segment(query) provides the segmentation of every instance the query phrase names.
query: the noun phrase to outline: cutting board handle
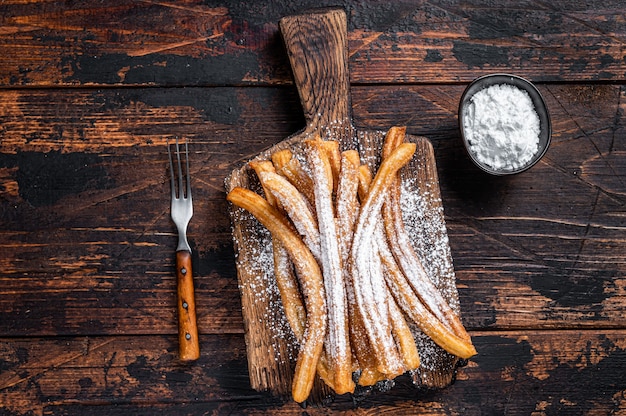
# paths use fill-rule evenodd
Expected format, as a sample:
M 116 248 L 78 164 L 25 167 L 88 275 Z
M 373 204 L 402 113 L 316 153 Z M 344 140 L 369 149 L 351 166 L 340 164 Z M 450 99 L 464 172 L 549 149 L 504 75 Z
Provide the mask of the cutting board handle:
M 305 14 L 285 17 L 280 20 L 279 24 L 290 61 L 296 86 L 298 90 L 307 125 L 307 129 L 310 133 L 334 127 L 351 128 L 347 35 L 347 19 L 344 9 L 326 9 Z

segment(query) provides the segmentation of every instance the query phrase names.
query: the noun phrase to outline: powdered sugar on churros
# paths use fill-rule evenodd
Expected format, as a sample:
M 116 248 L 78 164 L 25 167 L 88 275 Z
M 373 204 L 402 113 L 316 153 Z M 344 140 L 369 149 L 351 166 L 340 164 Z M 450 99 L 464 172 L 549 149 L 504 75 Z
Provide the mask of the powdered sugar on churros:
M 324 338 L 325 351 L 320 358 L 317 371 L 324 381 L 339 392 L 351 391 L 351 381 L 340 387 L 340 371 L 364 386 L 392 379 L 403 372 L 415 370 L 423 353 L 422 365 L 426 372 L 434 370 L 428 364 L 442 362 L 435 357 L 443 353 L 433 342 L 463 358 L 473 355 L 475 351 L 464 328 L 455 326 L 454 320 L 458 320 L 458 302 L 453 272 L 436 177 L 421 174 L 408 174 L 399 180 L 396 174 L 411 158 L 417 147 L 414 143 L 404 143 L 404 132 L 400 141 L 394 148 L 394 156 L 382 156 L 371 150 L 357 156 L 350 174 L 350 186 L 342 187 L 337 146 L 325 146 L 332 143 L 316 138 L 315 151 L 311 151 L 312 144 L 305 142 L 294 143 L 289 149 L 293 154 L 274 162 L 285 165 L 295 159 L 301 166 L 298 183 L 311 183 L 314 189 L 297 189 L 308 202 L 295 207 L 289 199 L 283 200 L 285 220 L 293 216 L 292 231 L 298 229 L 301 241 L 312 241 L 302 224 L 298 225 L 301 210 L 309 206 L 314 217 L 319 235 L 319 255 L 315 256 L 323 275 L 323 289 L 328 309 L 328 323 Z M 391 254 L 394 246 L 388 243 L 399 238 L 400 244 L 413 246 L 411 261 L 424 266 L 423 278 L 427 284 L 411 285 L 397 262 L 403 251 Z M 383 216 L 383 206 L 390 201 L 402 218 L 397 215 L 392 222 Z M 333 152 L 334 162 L 320 161 L 323 151 Z M 369 162 L 370 175 L 360 176 L 365 162 Z M 377 147 L 382 143 L 370 136 L 365 142 Z M 358 199 L 353 177 L 359 171 Z M 410 166 L 421 171 L 423 161 L 418 160 Z M 348 367 L 338 365 L 340 357 L 347 357 Z M 297 275 L 304 290 L 307 283 L 304 275 Z M 347 218 L 339 207 L 351 207 Z M 392 188 L 398 195 L 390 199 L 387 191 Z M 267 243 L 260 240 L 247 242 L 261 246 Z M 395 224 L 388 228 L 383 226 L 384 221 Z M 421 150 L 418 158 L 425 157 Z M 277 173 L 282 169 L 275 164 Z M 403 157 L 397 155 L 409 151 Z M 422 330 L 428 337 L 421 336 Z

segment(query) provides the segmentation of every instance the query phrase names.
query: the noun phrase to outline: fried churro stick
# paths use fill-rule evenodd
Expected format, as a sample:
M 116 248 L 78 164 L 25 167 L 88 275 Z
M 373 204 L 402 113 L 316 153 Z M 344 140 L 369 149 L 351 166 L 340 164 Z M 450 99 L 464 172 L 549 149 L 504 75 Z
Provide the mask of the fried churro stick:
M 394 126 L 389 129 L 386 134 L 384 139 L 382 151 L 382 159 L 388 158 L 392 151 L 405 141 L 406 133 L 406 126 L 400 127 Z
M 282 169 L 289 163 L 293 156 L 292 151 L 288 149 L 284 149 L 274 152 L 271 156 L 271 160 L 274 165 L 275 169 L 278 171 Z
M 388 295 L 390 299 L 388 301 L 389 312 L 392 325 L 392 331 L 398 345 L 402 358 L 407 370 L 416 370 L 420 365 L 420 359 L 418 350 L 411 330 L 402 312 L 391 295 Z
M 428 276 L 419 258 L 415 252 L 403 221 L 401 208 L 400 177 L 396 175 L 396 186 L 392 187 L 388 198 L 383 207 L 383 218 L 391 250 L 401 269 L 407 277 L 415 293 L 434 314 L 446 325 L 454 331 L 456 335 L 464 339 L 470 339 L 459 317 L 452 309 Z M 406 128 L 392 127 L 387 133 L 383 149 L 383 157 L 389 154 L 404 141 Z
M 275 167 L 271 161 L 265 160 L 251 160 L 248 164 L 255 172 L 260 181 L 261 173 L 269 172 L 276 173 Z M 265 197 L 269 204 L 275 207 L 275 208 L 279 208 L 273 195 L 267 189 L 261 181 L 261 186 L 262 186 Z
M 373 179 L 372 173 L 368 165 L 361 165 L 359 168 L 359 177 L 358 192 L 359 198 L 363 201 L 366 197 L 369 190 L 370 185 Z
M 333 177 L 333 192 L 336 193 L 340 174 L 341 166 L 341 153 L 339 147 L 339 142 L 334 140 L 328 140 L 322 142 L 322 146 L 328 158 L 332 173 Z
M 360 324 L 351 336 L 355 339 L 355 343 L 360 339 L 361 348 L 357 350 L 357 358 L 360 364 L 361 372 L 357 383 L 362 386 L 371 386 L 388 377 L 378 370 L 378 360 L 367 336 L 362 318 L 356 305 L 356 300 L 354 300 L 355 306 L 353 307 L 355 316 L 359 316 L 361 320 Z M 367 165 L 360 165 L 358 171 L 358 196 L 361 201 L 365 200 L 373 177 L 371 171 Z M 351 275 L 352 282 L 354 280 Z
M 377 300 L 373 303 L 373 307 L 377 309 L 377 316 L 380 321 L 380 323 L 386 327 L 392 328 L 392 323 L 390 319 L 388 303 L 388 290 L 387 292 L 383 272 L 383 268 L 378 255 L 380 241 L 377 241 L 375 237 L 370 240 L 371 247 L 370 248 L 371 255 L 368 267 L 369 267 L 368 273 L 369 279 L 368 285 L 364 286 L 364 291 L 371 287 L 371 296 Z M 386 374 L 390 376 L 393 374 L 387 372 Z
M 459 317 L 452 309 L 427 274 L 419 258 L 413 249 L 411 242 L 403 223 L 400 202 L 399 189 L 391 192 L 383 210 L 383 215 L 385 226 L 392 251 L 400 267 L 415 293 L 433 314 L 455 333 L 460 338 L 470 341 L 470 336 L 466 331 Z
M 385 374 L 396 374 L 402 371 L 403 364 L 395 345 L 389 326 L 382 321 L 375 306 L 376 299 L 372 295 L 372 289 L 369 263 L 372 259 L 372 238 L 376 225 L 377 214 L 380 210 L 385 196 L 395 177 L 396 172 L 410 160 L 416 149 L 416 144 L 406 143 L 395 149 L 389 157 L 383 160 L 376 175 L 362 204 L 355 230 L 350 261 L 350 266 L 356 283 L 354 289 L 358 307 L 364 319 L 365 327 L 369 339 L 379 361 L 379 371 Z
M 336 194 L 335 208 L 337 220 L 337 226 L 342 264 L 346 266 L 350 253 L 354 225 L 358 216 L 359 204 L 357 195 L 360 158 L 357 150 L 349 150 L 341 153 L 340 169 Z M 353 281 L 347 267 L 343 267 L 347 301 L 350 345 L 354 356 L 353 370 L 360 370 L 360 377 L 364 380 L 375 377 L 369 386 L 384 377 L 376 369 L 377 364 L 365 332 L 362 317 L 358 310 L 354 296 Z
M 354 150 L 342 152 L 340 176 L 337 194 L 336 208 L 340 233 L 340 244 L 342 248 L 342 259 L 347 264 L 352 244 L 353 231 L 359 212 L 358 191 L 361 177 L 359 169 L 360 159 L 358 152 Z M 344 267 L 349 314 L 350 334 L 350 342 L 359 370 L 358 384 L 362 386 L 371 386 L 387 377 L 377 370 L 378 362 L 368 339 L 363 320 L 356 303 L 354 288 L 355 283 L 347 267 Z M 371 180 L 371 175 L 366 176 Z
M 375 384 L 379 381 L 385 379 L 385 375 L 377 370 L 378 362 L 371 346 L 366 332 L 364 327 L 363 318 L 360 313 L 354 298 L 354 294 L 349 294 L 350 326 L 350 341 L 360 372 L 358 380 L 358 384 L 362 386 L 370 386 Z
M 365 387 L 374 385 L 380 381 L 387 379 L 387 376 L 379 371 L 376 367 L 378 362 L 375 360 L 369 365 L 363 365 L 360 375 L 358 379 L 358 384 Z
M 260 221 L 270 232 L 277 239 L 281 242 L 289 253 L 298 274 L 304 281 L 302 288 L 307 308 L 307 323 L 297 360 L 292 388 L 292 396 L 296 402 L 303 402 L 309 396 L 315 377 L 317 364 L 322 353 L 324 339 L 327 327 L 327 311 L 322 274 L 318 265 L 310 251 L 291 227 L 286 218 L 263 198 L 251 191 L 243 188 L 236 187 L 227 196 L 228 201 L 248 211 Z
M 400 374 L 405 370 L 393 336 L 389 319 L 381 313 L 381 304 L 386 304 L 386 299 L 381 299 L 381 294 L 375 292 L 372 276 L 371 264 L 375 261 L 376 255 L 371 247 L 372 241 L 361 241 L 355 239 L 354 246 L 365 247 L 359 255 L 350 258 L 351 273 L 355 282 L 354 288 L 356 303 L 363 320 L 364 327 L 369 343 L 373 350 L 376 361 L 376 370 L 386 376 Z
M 300 342 L 305 331 L 307 315 L 305 306 L 301 296 L 297 279 L 293 271 L 293 264 L 290 259 L 288 252 L 279 240 L 275 239 L 272 241 L 273 247 L 274 273 L 286 318 L 297 340 Z
M 298 342 L 301 343 L 303 339 L 306 326 L 306 310 L 300 294 L 299 286 L 295 275 L 293 271 L 293 264 L 289 258 L 289 254 L 279 240 L 272 238 L 273 248 L 274 272 L 278 288 L 286 318 Z M 267 201 L 274 207 L 278 208 L 279 202 L 275 197 L 271 189 L 265 186 L 264 182 L 261 178 L 262 175 L 267 174 L 277 175 L 273 164 L 269 161 L 251 161 L 249 164 L 255 171 L 261 182 Z M 319 376 L 329 387 L 334 388 L 334 376 L 328 365 L 328 359 L 324 350 L 316 367 Z M 316 246 L 319 247 L 319 240 Z
M 476 353 L 474 347 L 465 339 L 456 335 L 448 328 L 423 305 L 397 264 L 387 245 L 381 245 L 381 255 L 387 269 L 387 276 L 395 276 L 393 281 L 388 280 L 388 284 L 398 303 L 406 313 L 418 326 L 426 334 L 433 339 L 436 343 L 449 352 L 462 358 L 469 358 Z M 360 168 L 359 187 L 359 194 L 364 196 L 368 191 L 371 174 L 367 166 L 363 164 Z M 393 129 L 387 136 L 400 141 L 395 141 L 394 147 L 404 141 L 403 129 Z M 393 235 L 385 239 L 380 230 L 377 239 L 381 241 L 385 240 L 392 244 Z M 392 150 L 388 146 L 384 149 L 384 157 L 388 157 Z M 399 181 L 391 189 L 391 193 L 396 192 Z M 393 139 L 391 141 L 386 140 L 385 144 L 394 143 Z
M 279 240 L 272 238 L 273 255 L 274 265 L 274 272 L 285 315 L 289 324 L 299 341 L 301 340 L 305 325 L 306 319 L 306 312 L 304 303 L 301 297 L 298 282 L 293 270 L 293 265 L 289 258 L 288 252 Z M 275 169 L 271 161 L 251 161 L 249 164 L 261 181 L 261 175 L 268 173 L 275 174 Z M 270 190 L 261 182 L 265 196 L 269 204 L 279 209 L 279 204 Z
M 420 299 L 415 296 L 403 273 L 397 265 L 392 253 L 383 249 L 381 252 L 381 258 L 386 269 L 387 284 L 401 309 L 414 321 L 417 326 L 439 346 L 450 353 L 461 358 L 469 358 L 477 353 L 470 341 L 459 337 L 446 326 L 429 310 L 424 306 Z
M 315 204 L 317 214 L 321 246 L 321 261 L 328 308 L 328 343 L 326 348 L 334 371 L 334 384 L 336 393 L 341 394 L 354 391 L 354 383 L 352 379 L 352 368 L 348 326 L 346 293 L 334 212 L 334 207 L 332 195 L 332 172 L 328 158 L 321 141 L 305 141 L 307 160 L 310 168 L 314 186 Z
M 379 247 L 382 264 L 385 266 L 387 283 L 397 302 L 409 317 L 415 322 L 418 327 L 438 345 L 447 351 L 462 358 L 469 358 L 477 353 L 469 340 L 459 337 L 451 331 L 451 329 L 441 322 L 430 310 L 425 307 L 408 282 L 404 274 L 399 268 L 388 244 L 381 244 Z M 379 228 L 377 231 L 377 241 L 389 241 L 385 238 L 384 230 Z M 363 187 L 367 188 L 368 184 L 365 178 L 361 183 Z
M 402 313 L 399 309 L 395 300 L 391 297 L 387 288 L 384 288 L 386 292 L 390 318 L 392 323 L 392 331 L 407 370 L 412 370 L 420 366 L 420 362 L 419 355 L 413 335 Z M 388 244 L 383 225 L 381 213 L 379 211 L 375 231 L 375 241 L 378 243 L 376 248 L 380 257 L 380 261 L 384 265 L 383 255 L 389 252 Z M 359 186 L 363 195 L 367 194 L 371 181 L 371 175 L 369 169 L 363 165 L 362 173 Z
M 319 262 L 321 258 L 320 245 L 320 233 L 318 227 L 317 221 L 308 204 L 305 197 L 284 177 L 272 172 L 260 172 L 259 177 L 262 185 L 272 196 L 278 200 L 299 233 L 317 261 Z
M 375 354 L 370 344 L 364 325 L 363 318 L 356 303 L 354 291 L 354 283 L 350 273 L 346 273 L 347 284 L 346 288 L 348 303 L 348 311 L 350 343 L 355 361 L 354 365 L 359 372 L 358 384 L 362 386 L 370 386 L 381 380 L 385 379 L 385 375 L 381 373 L 377 370 L 378 364 Z
M 335 206 L 340 249 L 343 264 L 347 263 L 351 245 L 354 225 L 358 216 L 359 204 L 357 196 L 359 176 L 359 156 L 357 150 L 350 150 L 342 153 L 341 158 Z
M 360 165 L 360 156 L 357 150 L 346 150 L 341 153 L 341 157 L 342 159 L 346 159 L 351 162 L 350 163 L 358 168 Z
M 419 367 L 420 363 L 419 353 L 416 346 L 415 339 L 407 322 L 404 315 L 399 308 L 394 297 L 391 294 L 387 282 L 388 276 L 382 258 L 382 251 L 387 249 L 387 243 L 382 228 L 382 224 L 380 224 L 376 233 L 378 243 L 377 245 L 379 260 L 383 266 L 383 270 L 384 288 L 382 289 L 385 293 L 385 300 L 391 325 L 393 335 L 405 366 L 405 370 L 413 370 Z
M 271 158 L 277 172 L 287 178 L 300 192 L 304 194 L 314 210 L 314 197 L 312 180 L 309 175 L 302 166 L 298 160 L 289 149 L 285 149 L 272 154 Z

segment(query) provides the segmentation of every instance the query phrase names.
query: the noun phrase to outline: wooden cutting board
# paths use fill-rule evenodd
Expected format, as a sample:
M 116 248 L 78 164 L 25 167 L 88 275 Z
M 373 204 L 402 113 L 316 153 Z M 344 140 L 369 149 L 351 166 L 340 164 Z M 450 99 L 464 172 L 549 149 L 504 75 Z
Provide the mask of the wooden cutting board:
M 326 9 L 302 15 L 286 17 L 279 21 L 306 120 L 306 128 L 258 155 L 256 160 L 268 160 L 271 154 L 281 149 L 289 148 L 296 154 L 301 154 L 302 142 L 319 134 L 322 138 L 339 140 L 342 149 L 358 149 L 363 162 L 368 163 L 374 173 L 378 165 L 385 131 L 372 131 L 355 128 L 352 123 L 350 105 L 346 14 L 343 10 Z M 239 208 L 230 206 L 238 276 L 241 294 L 250 379 L 253 388 L 279 395 L 290 395 L 293 369 L 297 355 L 297 347 L 283 312 L 273 273 L 271 236 L 250 214 Z M 414 246 L 434 281 L 457 312 L 459 308 L 455 278 L 447 236 L 432 145 L 426 138 L 408 135 L 406 139 L 418 144 L 414 159 L 401 172 L 403 184 L 403 215 Z M 415 332 L 423 366 L 411 376 L 418 387 L 443 388 L 452 382 L 459 360 L 445 352 L 417 330 Z M 253 171 L 246 165 L 234 171 L 226 180 L 227 193 L 237 186 L 263 193 Z M 309 402 L 320 402 L 330 393 L 320 381 L 315 387 Z

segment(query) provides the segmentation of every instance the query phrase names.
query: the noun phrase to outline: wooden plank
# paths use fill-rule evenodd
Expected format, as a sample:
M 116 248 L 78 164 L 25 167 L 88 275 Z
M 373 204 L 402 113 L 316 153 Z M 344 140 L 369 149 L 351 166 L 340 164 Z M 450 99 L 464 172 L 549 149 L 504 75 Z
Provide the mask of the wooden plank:
M 578 319 L 569 314 L 575 310 L 591 318 L 584 325 L 611 325 L 614 303 L 621 296 L 624 266 L 624 253 L 622 241 L 624 191 L 608 178 L 624 176 L 623 144 L 618 138 L 624 126 L 615 115 L 624 111 L 624 90 L 593 86 L 572 89 L 562 86 L 550 86 L 543 91 L 554 120 L 558 121 L 551 147 L 542 162 L 525 175 L 499 180 L 457 166 L 459 154 L 447 148 L 439 148 L 440 168 L 449 173 L 451 181 L 441 181 L 458 279 L 468 279 L 468 285 L 477 297 L 471 296 L 477 308 L 509 311 L 492 319 L 493 326 L 514 327 L 531 325 L 540 316 L 549 317 L 548 327 L 561 320 Z M 520 290 L 527 294 L 523 297 L 518 296 Z
M 29 1 L 4 2 L 0 7 L 0 56 L 0 86 L 142 85 L 179 86 L 203 85 L 280 84 L 291 83 L 290 69 L 278 32 L 278 20 L 285 15 L 302 13 L 311 6 L 306 2 L 263 5 L 226 0 L 208 5 L 198 0 L 188 0 L 180 4 L 115 0 L 103 5 L 89 1 L 47 2 Z M 605 1 L 600 8 L 581 0 L 561 0 L 545 3 L 516 0 L 501 1 L 498 8 L 486 0 L 458 1 L 403 1 L 386 4 L 371 0 L 346 6 L 349 17 L 350 76 L 352 83 L 448 83 L 467 82 L 483 73 L 508 71 L 539 81 L 624 81 L 626 65 L 623 59 L 626 31 L 623 19 L 623 4 L 619 0 Z M 337 5 L 323 0 L 314 6 Z
M 231 88 L 63 90 L 8 90 L 0 96 L 0 198 L 0 331 L 6 336 L 72 334 L 175 334 L 173 269 L 170 261 L 176 237 L 169 216 L 165 138 L 190 137 L 196 211 L 190 230 L 197 280 L 200 331 L 206 334 L 243 331 L 223 182 L 230 170 L 304 125 L 295 91 L 282 88 Z M 625 177 L 623 123 L 619 115 L 626 110 L 626 90 L 618 85 L 540 85 L 555 123 L 552 146 L 541 163 L 526 173 L 510 178 L 493 178 L 483 175 L 467 161 L 457 135 L 456 108 L 463 86 L 397 86 L 352 88 L 354 123 L 369 129 L 382 129 L 394 124 L 407 124 L 410 133 L 430 137 L 434 146 L 451 248 L 459 286 L 463 319 L 470 328 L 623 328 L 625 301 L 624 188 L 619 178 Z M 207 109 L 206 102 L 218 102 Z
M 86 414 L 101 415 L 152 414 L 159 411 L 189 414 L 426 414 L 600 415 L 626 413 L 626 354 L 624 209 L 626 80 L 624 1 L 557 0 L 552 2 L 472 0 L 403 0 L 391 3 L 368 0 L 347 4 L 354 124 L 372 131 L 406 123 L 410 134 L 428 137 L 433 143 L 464 321 L 471 329 L 479 354 L 458 372 L 457 382 L 443 391 L 416 391 L 405 376 L 388 392 L 336 398 L 324 408 L 307 408 L 252 390 L 249 383 L 240 299 L 223 187 L 224 177 L 241 163 L 305 126 L 276 22 L 284 15 L 304 12 L 311 2 L 259 2 L 185 0 L 181 2 L 114 0 L 108 2 L 11 0 L 0 3 L 0 276 L 0 406 L 0 415 Z M 456 124 L 456 106 L 466 83 L 485 72 L 512 72 L 535 80 L 548 102 L 553 122 L 553 145 L 543 161 L 529 172 L 510 178 L 491 178 L 473 168 L 463 153 Z M 178 136 L 191 139 L 197 213 L 190 229 L 194 250 L 202 357 L 196 364 L 183 365 L 177 359 L 173 249 L 176 237 L 169 216 L 165 142 Z M 324 0 L 313 6 L 336 5 Z
M 215 414 L 234 413 L 248 415 L 272 414 L 285 415 L 301 414 L 304 410 L 289 400 L 280 399 L 251 390 L 247 377 L 244 340 L 242 335 L 201 336 L 202 357 L 193 365 L 183 365 L 177 359 L 176 335 L 166 336 L 139 336 L 0 339 L 0 402 L 8 414 L 91 414 L 95 415 L 140 414 L 157 410 L 189 414 Z M 626 409 L 625 391 L 626 381 L 626 333 L 622 330 L 600 334 L 590 331 L 540 331 L 477 333 L 473 335 L 479 354 L 458 372 L 456 383 L 441 391 L 418 391 L 411 386 L 408 377 L 403 377 L 386 393 L 375 391 L 359 394 L 354 402 L 349 396 L 339 397 L 322 408 L 307 407 L 306 414 L 319 415 L 342 411 L 357 415 L 369 415 L 385 413 L 439 415 L 462 413 L 466 415 L 495 414 L 527 415 L 531 413 L 568 415 L 589 414 L 617 414 Z
M 242 332 L 239 293 L 236 283 L 230 226 L 223 188 L 223 180 L 234 164 L 268 146 L 276 135 L 285 136 L 300 126 L 301 117 L 287 116 L 283 108 L 297 103 L 294 92 L 280 88 L 272 90 L 254 89 L 250 91 L 213 89 L 207 90 L 134 91 L 130 90 L 34 91 L 4 95 L 3 129 L 0 141 L 0 215 L 2 319 L 4 334 L 26 335 L 34 330 L 43 334 L 115 333 L 122 326 L 136 333 L 168 333 L 173 330 L 172 294 L 175 287 L 172 263 L 176 241 L 175 229 L 169 217 L 169 178 L 165 140 L 180 137 L 189 138 L 194 181 L 195 215 L 189 229 L 194 265 L 201 332 Z M 201 106 L 212 101 L 217 104 L 204 111 Z

